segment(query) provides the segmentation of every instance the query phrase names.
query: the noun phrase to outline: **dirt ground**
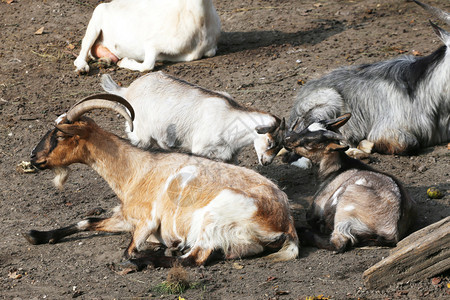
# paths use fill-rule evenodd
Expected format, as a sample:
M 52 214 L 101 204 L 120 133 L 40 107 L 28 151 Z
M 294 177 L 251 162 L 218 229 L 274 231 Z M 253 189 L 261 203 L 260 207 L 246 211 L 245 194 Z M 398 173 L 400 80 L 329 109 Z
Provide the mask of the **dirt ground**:
M 178 295 L 162 294 L 154 288 L 166 279 L 168 270 L 149 268 L 144 271 L 122 275 L 114 271 L 129 240 L 129 234 L 103 234 L 83 233 L 66 239 L 55 245 L 30 246 L 20 233 L 32 229 L 46 230 L 73 223 L 85 217 L 92 209 L 100 207 L 107 211 L 117 205 L 118 200 L 106 183 L 95 172 L 84 166 L 76 165 L 63 191 L 58 191 L 52 184 L 53 173 L 49 171 L 29 174 L 18 173 L 15 166 L 22 161 L 28 161 L 32 149 L 57 117 L 82 97 L 101 91 L 100 74 L 107 73 L 125 86 L 143 74 L 113 67 L 106 68 L 92 63 L 88 76 L 78 76 L 74 71 L 73 61 L 77 54 L 91 13 L 99 1 L 89 0 L 1 0 L 0 7 L 0 181 L 1 185 L 0 228 L 4 235 L 0 242 L 0 296 L 4 299 L 62 299 L 76 297 L 83 299 L 138 299 L 159 298 L 178 299 Z M 379 61 L 405 54 L 429 54 L 441 45 L 428 23 L 429 16 L 412 2 L 401 0 L 356 0 L 352 1 L 310 0 L 223 0 L 214 1 L 222 22 L 222 33 L 216 57 L 185 63 L 159 63 L 156 68 L 206 88 L 228 92 L 240 103 L 268 111 L 280 116 L 288 116 L 295 96 L 302 84 L 339 66 Z M 335 299 L 437 299 L 450 298 L 449 274 L 438 275 L 435 280 L 395 283 L 384 291 L 371 291 L 363 286 L 362 272 L 388 255 L 389 248 L 357 248 L 343 254 L 303 247 L 298 260 L 281 263 L 268 263 L 259 258 L 217 262 L 205 267 L 187 269 L 196 287 L 183 293 L 181 297 L 187 299 L 303 299 L 314 296 Z M 420 155 L 411 157 L 372 155 L 369 162 L 375 168 L 395 175 L 403 182 L 417 203 L 419 215 L 413 229 L 418 229 L 450 215 L 450 153 L 446 144 L 422 150 Z M 249 147 L 239 155 L 240 164 L 256 170 L 276 182 L 290 197 L 296 222 L 300 224 L 305 221 L 305 209 L 317 186 L 312 172 L 283 164 L 278 158 L 271 166 L 259 167 L 254 151 Z M 108 112 L 97 111 L 90 114 L 102 127 L 124 137 L 124 120 Z M 426 189 L 435 185 L 446 194 L 443 198 L 434 200 L 427 198 Z M 428 0 L 431 4 L 450 11 L 449 0 Z

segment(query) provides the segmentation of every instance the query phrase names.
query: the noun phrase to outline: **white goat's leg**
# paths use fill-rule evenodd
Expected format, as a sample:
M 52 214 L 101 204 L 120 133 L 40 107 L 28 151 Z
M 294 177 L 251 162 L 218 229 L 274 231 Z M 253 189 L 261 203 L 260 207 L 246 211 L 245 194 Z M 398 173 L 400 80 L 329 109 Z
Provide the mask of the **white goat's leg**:
M 204 55 L 206 57 L 211 57 L 215 56 L 217 49 L 218 48 L 214 47 L 210 49 L 205 52 Z
M 86 33 L 82 41 L 80 53 L 74 62 L 76 69 L 75 71 L 79 73 L 85 73 L 89 72 L 88 57 L 91 49 L 94 44 L 101 33 L 101 21 L 103 17 L 103 7 L 101 3 L 94 11 L 91 20 L 90 20 L 87 28 Z
M 157 55 L 156 50 L 152 47 L 148 47 L 145 51 L 145 57 L 143 62 L 141 63 L 136 61 L 136 60 L 125 57 L 120 60 L 117 65 L 122 68 L 125 68 L 131 70 L 143 72 L 153 70 L 156 60 Z

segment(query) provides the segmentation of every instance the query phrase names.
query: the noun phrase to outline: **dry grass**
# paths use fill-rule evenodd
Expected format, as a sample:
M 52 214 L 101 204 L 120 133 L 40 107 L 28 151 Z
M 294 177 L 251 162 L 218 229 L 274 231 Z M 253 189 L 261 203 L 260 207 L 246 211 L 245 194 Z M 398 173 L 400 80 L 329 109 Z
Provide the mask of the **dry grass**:
M 161 283 L 154 288 L 153 287 L 153 291 L 162 294 L 181 294 L 188 289 L 197 288 L 200 284 L 197 282 L 193 282 L 188 272 L 185 268 L 178 264 L 176 264 L 168 272 L 166 280 Z

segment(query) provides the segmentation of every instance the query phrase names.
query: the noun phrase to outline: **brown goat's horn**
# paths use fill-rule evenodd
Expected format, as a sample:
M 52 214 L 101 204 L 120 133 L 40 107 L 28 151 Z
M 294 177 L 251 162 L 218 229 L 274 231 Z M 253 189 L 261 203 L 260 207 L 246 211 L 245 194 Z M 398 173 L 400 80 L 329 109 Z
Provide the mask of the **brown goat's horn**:
M 442 10 L 416 0 L 413 1 L 429 12 L 434 16 L 445 22 L 449 25 L 450 25 L 450 14 Z
M 112 94 L 105 94 L 97 94 L 89 96 L 79 101 L 71 107 L 67 113 L 67 120 L 71 122 L 77 120 L 85 113 L 91 110 L 98 108 L 103 108 L 112 110 L 120 114 L 125 118 L 129 125 L 131 131 L 133 131 L 134 110 L 129 102 L 125 99 L 119 96 Z M 128 109 L 129 113 L 128 113 L 124 107 Z

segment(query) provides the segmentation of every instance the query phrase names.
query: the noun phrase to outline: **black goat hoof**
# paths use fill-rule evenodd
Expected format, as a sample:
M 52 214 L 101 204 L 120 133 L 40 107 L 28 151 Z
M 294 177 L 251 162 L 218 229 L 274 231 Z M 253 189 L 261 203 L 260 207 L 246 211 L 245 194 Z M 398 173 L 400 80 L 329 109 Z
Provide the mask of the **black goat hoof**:
M 48 238 L 47 240 L 43 233 L 43 232 L 38 231 L 34 230 L 30 230 L 30 231 L 22 233 L 22 234 L 29 243 L 33 245 L 37 245 L 41 244 L 48 243 Z

